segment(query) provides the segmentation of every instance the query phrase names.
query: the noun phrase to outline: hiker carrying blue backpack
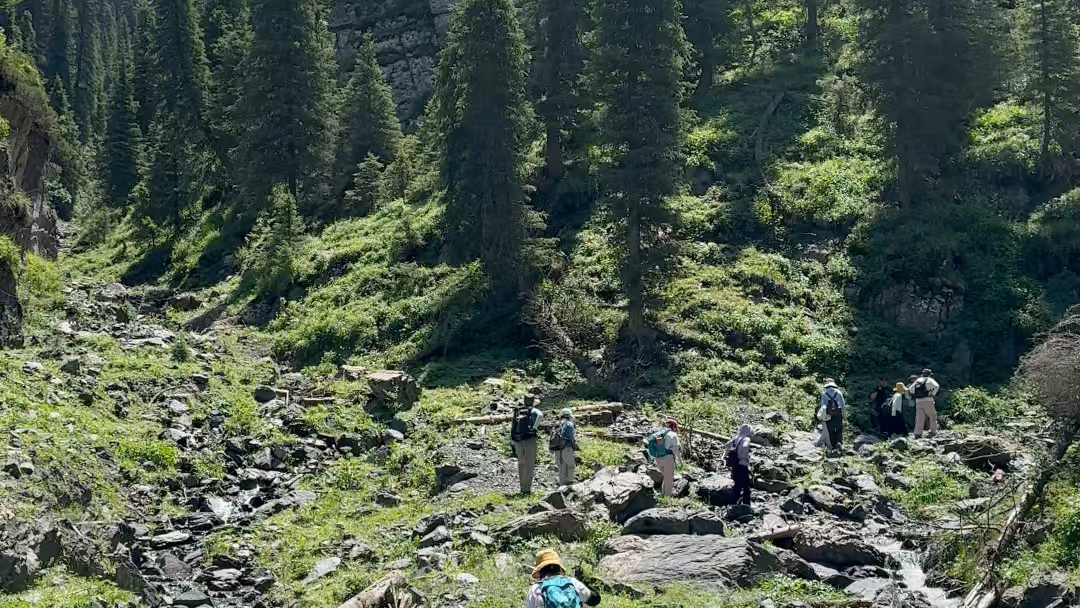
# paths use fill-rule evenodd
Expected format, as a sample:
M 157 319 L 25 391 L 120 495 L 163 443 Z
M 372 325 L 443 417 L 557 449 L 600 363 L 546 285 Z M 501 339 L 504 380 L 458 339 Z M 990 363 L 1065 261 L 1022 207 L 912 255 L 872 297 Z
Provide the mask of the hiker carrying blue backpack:
M 568 575 L 557 553 L 549 548 L 536 553 L 536 566 L 532 574 L 533 583 L 527 594 L 526 608 L 580 608 L 584 606 L 598 606 L 602 598 L 599 593 L 590 589 L 579 580 Z
M 676 418 L 668 418 L 663 428 L 653 432 L 646 439 L 646 445 L 649 458 L 654 461 L 662 476 L 661 490 L 663 495 L 671 497 L 674 493 L 674 476 L 676 464 L 681 457 L 678 435 L 679 426 Z

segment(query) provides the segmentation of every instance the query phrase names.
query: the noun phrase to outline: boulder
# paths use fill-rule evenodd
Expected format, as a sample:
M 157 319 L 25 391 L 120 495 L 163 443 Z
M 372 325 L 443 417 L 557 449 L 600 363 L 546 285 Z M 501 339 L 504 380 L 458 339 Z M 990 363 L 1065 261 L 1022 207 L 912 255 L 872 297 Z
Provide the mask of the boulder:
M 1064 608 L 1068 606 L 1073 606 L 1076 599 L 1070 587 L 1062 579 L 1050 578 L 1026 587 L 1021 594 L 1016 608 Z
M 158 556 L 157 563 L 158 567 L 167 580 L 177 581 L 186 580 L 191 578 L 193 574 L 193 569 L 185 562 L 171 552 L 165 552 Z
M 197 309 L 203 304 L 199 297 L 192 293 L 182 293 L 177 295 L 176 295 L 171 299 L 169 304 L 172 309 L 180 311 L 192 311 Z
M 965 464 L 972 468 L 983 471 L 988 471 L 993 467 L 1007 469 L 1014 457 L 1014 448 L 1004 440 L 995 436 L 985 436 L 971 435 L 952 441 L 947 442 L 942 446 L 946 454 L 957 453 Z
M 419 542 L 418 547 L 422 549 L 423 548 L 439 546 L 450 542 L 451 538 L 449 530 L 444 526 L 439 526 L 430 533 L 424 536 Z
M 554 536 L 565 542 L 569 542 L 583 538 L 585 534 L 585 524 L 583 518 L 572 510 L 564 509 L 563 510 L 551 511 L 528 515 L 515 519 L 496 530 L 497 535 L 504 538 L 518 538 L 527 539 L 542 536 Z
M 869 601 L 873 602 L 877 600 L 878 596 L 886 592 L 897 585 L 892 581 L 887 579 L 875 578 L 868 578 L 854 581 L 844 589 L 845 593 L 852 595 L 859 596 Z
M 309 573 L 301 582 L 302 585 L 309 585 L 333 572 L 338 569 L 342 560 L 336 556 L 323 559 L 316 563 Z
M 409 409 L 419 401 L 420 391 L 415 379 L 404 371 L 383 370 L 367 375 L 368 386 L 372 396 L 372 401 L 385 407 L 390 405 L 394 411 Z
M 711 474 L 698 482 L 696 493 L 699 498 L 712 505 L 717 506 L 727 506 L 736 502 L 736 498 L 734 490 L 734 483 L 729 475 L 717 474 Z
M 619 536 L 604 546 L 605 555 L 598 566 L 604 581 L 626 585 L 686 583 L 749 586 L 765 575 L 785 572 L 784 566 L 776 556 L 764 547 L 753 543 L 742 537 L 731 538 L 714 535 L 703 536 L 691 535 L 646 536 Z
M 623 531 L 624 535 L 724 535 L 724 525 L 721 517 L 711 511 L 701 510 L 696 511 L 680 508 L 653 508 L 638 514 L 627 521 Z
M 906 490 L 911 488 L 911 482 L 906 478 L 900 475 L 893 473 L 887 473 L 885 479 L 885 485 L 894 489 Z
M 858 538 L 844 536 L 838 533 L 830 536 L 799 533 L 792 540 L 792 550 L 801 557 L 811 562 L 817 562 L 836 568 L 842 568 L 865 565 L 886 566 L 888 561 L 886 555 L 876 548 L 867 544 Z
M 11 593 L 17 593 L 29 588 L 40 568 L 40 564 L 35 554 L 26 546 L 9 551 L 0 551 L 0 591 Z
M 253 392 L 253 397 L 257 403 L 267 403 L 276 399 L 279 396 L 277 390 L 270 386 L 260 385 L 255 388 Z
M 830 486 L 819 485 L 808 488 L 805 495 L 805 499 L 816 507 L 825 511 L 841 517 L 846 517 L 849 512 L 844 503 L 844 497 L 840 492 Z
M 646 474 L 630 472 L 620 472 L 617 467 L 611 466 L 600 470 L 589 480 L 573 487 L 573 491 L 583 502 L 603 504 L 610 513 L 611 518 L 617 522 L 624 522 L 641 512 L 656 506 L 656 499 L 653 480 Z
M 179 606 L 193 608 L 212 605 L 212 601 L 205 591 L 198 588 L 194 588 L 183 592 L 173 598 L 173 606 Z
M 151 539 L 151 545 L 155 548 L 166 548 L 184 544 L 190 541 L 192 537 L 191 533 L 186 531 L 175 531 L 155 536 Z

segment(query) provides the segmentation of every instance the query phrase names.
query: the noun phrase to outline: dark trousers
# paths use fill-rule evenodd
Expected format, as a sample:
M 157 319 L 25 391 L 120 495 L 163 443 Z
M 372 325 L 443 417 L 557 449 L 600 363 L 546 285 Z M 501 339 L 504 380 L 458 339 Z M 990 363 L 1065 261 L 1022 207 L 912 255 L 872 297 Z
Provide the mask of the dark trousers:
M 838 412 L 831 415 L 830 419 L 826 422 L 828 428 L 831 444 L 834 449 L 839 449 L 842 444 L 842 439 L 843 419 L 842 412 Z
M 751 505 L 750 471 L 748 466 L 739 464 L 732 468 L 732 476 L 734 484 L 736 504 L 742 504 Z
M 894 432 L 890 406 L 887 404 L 879 407 L 877 419 L 879 429 L 882 435 L 887 436 Z
M 905 421 L 902 412 L 895 415 L 889 415 L 889 423 L 887 434 L 890 435 L 907 435 L 907 430 Z

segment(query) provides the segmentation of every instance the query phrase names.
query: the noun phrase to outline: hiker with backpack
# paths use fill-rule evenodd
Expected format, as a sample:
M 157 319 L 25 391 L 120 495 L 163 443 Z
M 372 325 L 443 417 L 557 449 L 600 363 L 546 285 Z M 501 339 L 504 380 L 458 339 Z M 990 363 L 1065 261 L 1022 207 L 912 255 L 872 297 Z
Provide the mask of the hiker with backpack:
M 909 388 L 909 392 L 915 401 L 915 421 L 914 434 L 916 438 L 921 437 L 925 429 L 932 435 L 938 431 L 938 424 L 936 408 L 936 396 L 940 389 L 940 385 L 934 380 L 932 370 L 924 369 L 920 375 Z
M 887 436 L 890 434 L 891 414 L 890 406 L 893 393 L 886 378 L 879 378 L 876 388 L 869 396 L 869 400 L 871 404 L 874 418 L 882 435 Z
M 828 417 L 824 423 L 828 431 L 830 451 L 839 451 L 842 446 L 843 410 L 845 403 L 843 395 L 832 378 L 826 378 L 823 387 L 819 402 L 819 406 Z
M 584 606 L 596 606 L 600 604 L 601 598 L 600 593 L 590 589 L 576 578 L 567 575 L 559 555 L 552 549 L 543 549 L 536 554 L 536 565 L 532 573 L 533 583 L 527 593 L 526 608 L 580 608 Z
M 654 461 L 662 476 L 661 492 L 665 496 L 672 496 L 674 492 L 674 476 L 676 464 L 681 458 L 678 434 L 679 427 L 678 422 L 675 418 L 668 418 L 664 427 L 651 433 L 646 439 L 648 457 Z
M 560 416 L 560 420 L 556 425 L 549 439 L 549 448 L 554 456 L 558 473 L 558 480 L 561 487 L 573 484 L 576 464 L 576 452 L 579 448 L 575 436 L 575 430 L 572 411 L 568 409 L 563 409 Z
M 538 407 L 540 397 L 530 394 L 525 397 L 523 404 L 515 408 L 511 424 L 511 439 L 518 464 L 518 470 L 521 495 L 527 495 L 531 493 L 537 458 L 537 431 L 544 414 Z
M 749 463 L 751 438 L 753 433 L 751 425 L 743 424 L 727 446 L 726 464 L 731 469 L 735 492 L 736 504 L 751 505 L 751 495 Z

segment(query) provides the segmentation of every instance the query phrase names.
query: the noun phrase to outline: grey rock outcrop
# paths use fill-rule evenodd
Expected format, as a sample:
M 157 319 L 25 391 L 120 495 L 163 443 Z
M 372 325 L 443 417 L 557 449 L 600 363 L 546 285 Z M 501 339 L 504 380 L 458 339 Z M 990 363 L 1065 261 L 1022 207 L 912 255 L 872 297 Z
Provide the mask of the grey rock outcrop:
M 651 537 L 625 536 L 610 540 L 605 547 L 606 556 L 601 560 L 599 568 L 607 580 L 616 583 L 631 585 L 639 583 L 654 584 L 667 584 L 679 582 L 725 585 L 749 586 L 762 576 L 786 571 L 785 567 L 775 555 L 768 550 L 741 537 L 672 535 Z
M 628 520 L 622 533 L 628 535 L 724 535 L 724 524 L 722 518 L 714 512 L 704 510 L 694 511 L 678 508 L 657 508 L 642 512 Z
M 541 536 L 554 536 L 564 541 L 569 542 L 583 538 L 585 531 L 584 519 L 571 510 L 565 510 L 547 511 L 529 515 L 513 520 L 495 531 L 498 536 L 505 538 L 509 537 L 526 539 Z

